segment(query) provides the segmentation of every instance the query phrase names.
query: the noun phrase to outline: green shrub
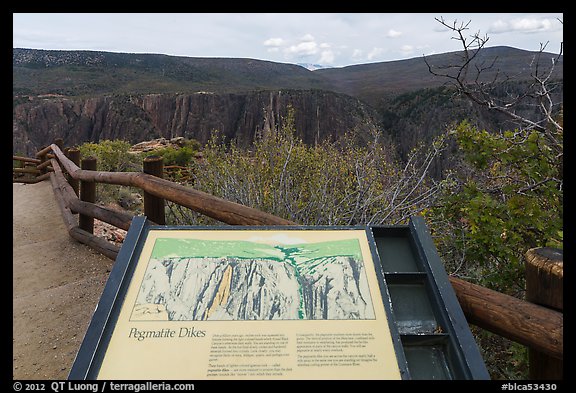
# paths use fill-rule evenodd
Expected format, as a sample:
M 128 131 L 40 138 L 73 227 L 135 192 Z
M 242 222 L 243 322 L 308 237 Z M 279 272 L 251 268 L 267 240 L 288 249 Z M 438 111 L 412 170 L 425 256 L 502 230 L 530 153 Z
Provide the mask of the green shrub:
M 280 129 L 261 131 L 250 150 L 242 149 L 233 142 L 225 145 L 216 132 L 203 151 L 203 159 L 193 163 L 193 186 L 205 192 L 291 220 L 304 225 L 358 225 L 370 223 L 396 223 L 403 222 L 426 206 L 434 194 L 434 185 L 421 175 L 425 167 L 415 153 L 412 162 L 400 166 L 393 153 L 394 147 L 384 142 L 382 135 L 375 131 L 371 138 L 351 131 L 336 142 L 325 142 L 313 146 L 307 145 L 296 136 L 293 110 L 289 110 Z M 191 215 L 190 221 L 206 223 L 200 216 Z M 176 222 L 182 223 L 186 220 L 179 213 Z M 368 140 L 367 144 L 359 145 L 358 140 Z
M 142 158 L 140 154 L 129 152 L 131 146 L 128 142 L 120 140 L 104 140 L 97 143 L 85 143 L 79 146 L 80 153 L 82 158 L 86 158 L 91 156 L 97 158 L 97 171 L 120 172 L 137 172 L 142 170 Z M 99 183 L 97 186 L 97 202 L 104 204 L 114 202 L 116 204 L 126 191 L 124 186 L 104 184 Z M 142 192 L 135 188 L 129 187 L 131 193 Z
M 437 204 L 429 213 L 439 249 L 452 269 L 477 280 L 479 284 L 516 296 L 523 291 L 524 269 L 523 260 L 525 252 L 531 248 L 552 245 L 561 246 L 563 233 L 563 201 L 561 159 L 542 133 L 531 130 L 519 130 L 494 133 L 479 130 L 464 121 L 456 129 L 454 134 L 462 157 L 459 170 L 445 189 Z
M 164 165 L 176 165 L 185 167 L 189 165 L 192 159 L 198 152 L 200 148 L 200 144 L 194 140 L 188 140 L 183 147 L 167 147 L 147 153 L 147 155 L 156 155 L 160 156 L 164 158 Z
M 79 148 L 81 157 L 85 158 L 91 156 L 97 158 L 97 167 L 99 171 L 121 172 L 140 171 L 142 167 L 142 158 L 140 154 L 128 152 L 132 144 L 122 140 L 104 140 L 97 143 L 84 143 Z

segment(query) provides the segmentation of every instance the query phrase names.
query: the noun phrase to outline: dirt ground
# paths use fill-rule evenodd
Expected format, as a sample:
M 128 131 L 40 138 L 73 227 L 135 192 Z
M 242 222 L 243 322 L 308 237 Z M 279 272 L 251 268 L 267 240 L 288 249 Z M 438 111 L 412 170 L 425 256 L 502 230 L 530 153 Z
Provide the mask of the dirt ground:
M 33 184 L 13 183 L 13 379 L 66 379 L 74 360 L 112 267 L 113 261 L 70 237 L 64 224 L 49 181 Z

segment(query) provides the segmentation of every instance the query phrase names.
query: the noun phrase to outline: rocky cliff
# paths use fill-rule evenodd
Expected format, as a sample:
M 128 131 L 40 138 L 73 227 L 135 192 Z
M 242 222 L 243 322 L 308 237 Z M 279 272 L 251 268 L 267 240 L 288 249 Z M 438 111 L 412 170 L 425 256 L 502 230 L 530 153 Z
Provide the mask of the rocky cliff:
M 340 135 L 354 128 L 366 133 L 372 129 L 381 129 L 379 116 L 374 110 L 355 98 L 342 94 L 321 90 L 270 90 L 239 93 L 215 93 L 201 92 L 190 94 L 113 95 L 88 98 L 69 98 L 54 96 L 21 96 L 14 99 L 13 114 L 13 153 L 31 155 L 60 136 L 67 147 L 91 141 L 96 142 L 107 139 L 122 139 L 134 143 L 159 137 L 170 138 L 178 137 L 193 138 L 204 144 L 216 129 L 229 140 L 233 139 L 243 146 L 249 146 L 256 134 L 280 126 L 290 107 L 294 108 L 296 128 L 299 137 L 307 143 L 313 143 Z
M 306 269 L 286 261 L 260 259 L 228 258 L 168 258 L 151 260 L 138 295 L 132 316 L 133 320 L 280 320 L 303 319 L 318 320 L 374 319 L 374 313 L 362 264 L 353 258 L 336 256 L 314 261 L 316 269 Z
M 288 235 L 281 235 L 282 243 L 274 245 L 260 241 L 207 240 L 188 238 L 157 238 L 156 242 L 139 290 L 131 318 L 135 320 L 221 320 L 322 319 L 326 320 L 373 319 L 375 315 L 359 243 L 356 239 L 288 244 L 302 239 Z M 280 236 L 273 236 L 278 241 Z

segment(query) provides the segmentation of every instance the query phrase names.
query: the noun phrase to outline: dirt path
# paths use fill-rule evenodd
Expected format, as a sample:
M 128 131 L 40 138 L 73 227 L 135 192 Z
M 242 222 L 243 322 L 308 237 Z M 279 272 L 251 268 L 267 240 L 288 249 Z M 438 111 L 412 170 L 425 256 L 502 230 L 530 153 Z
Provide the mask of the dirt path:
M 32 185 L 13 183 L 13 379 L 66 379 L 108 277 L 113 261 L 90 248 L 69 237 L 51 188 L 49 180 Z

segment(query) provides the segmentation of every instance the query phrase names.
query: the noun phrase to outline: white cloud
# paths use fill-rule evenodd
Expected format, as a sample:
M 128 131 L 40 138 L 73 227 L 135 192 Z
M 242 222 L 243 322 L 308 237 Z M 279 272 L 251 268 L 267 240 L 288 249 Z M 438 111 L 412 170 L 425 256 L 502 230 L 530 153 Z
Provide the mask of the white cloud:
M 507 21 L 500 19 L 492 23 L 488 31 L 490 33 L 497 34 L 511 32 L 520 32 L 529 33 L 545 31 L 549 31 L 560 25 L 559 21 L 546 18 L 518 18 Z
M 280 38 L 270 38 L 263 42 L 264 46 L 277 47 L 284 45 L 285 41 L 284 39 Z
M 305 34 L 301 39 L 301 41 L 306 42 L 310 42 L 315 41 L 314 37 L 310 34 Z
M 363 51 L 360 49 L 354 49 L 353 53 L 352 54 L 352 58 L 355 60 L 361 60 L 363 55 Z
M 335 57 L 335 53 L 330 50 L 324 50 L 326 51 L 322 51 L 321 56 L 318 62 L 321 64 L 326 65 L 334 63 Z
M 414 46 L 410 45 L 404 45 L 400 48 L 400 52 L 404 55 L 409 55 L 413 53 L 414 53 Z
M 291 59 L 321 54 L 319 62 L 323 64 L 332 64 L 335 59 L 335 53 L 332 49 L 331 51 L 332 45 L 326 42 L 318 43 L 312 34 L 307 33 L 291 43 L 287 40 L 279 37 L 266 39 L 263 43 L 269 53 L 276 53 L 281 51 L 287 59 Z
M 401 36 L 402 34 L 403 33 L 392 29 L 390 29 L 387 34 L 386 37 L 391 38 L 397 38 Z
M 374 47 L 368 54 L 366 58 L 368 59 L 366 60 L 372 60 L 376 57 L 383 53 L 383 49 L 378 47 Z
M 286 53 L 295 55 L 296 56 L 300 56 L 313 55 L 318 52 L 318 46 L 316 42 L 312 41 L 304 41 L 306 42 L 301 42 L 295 45 L 292 45 L 285 50 Z

